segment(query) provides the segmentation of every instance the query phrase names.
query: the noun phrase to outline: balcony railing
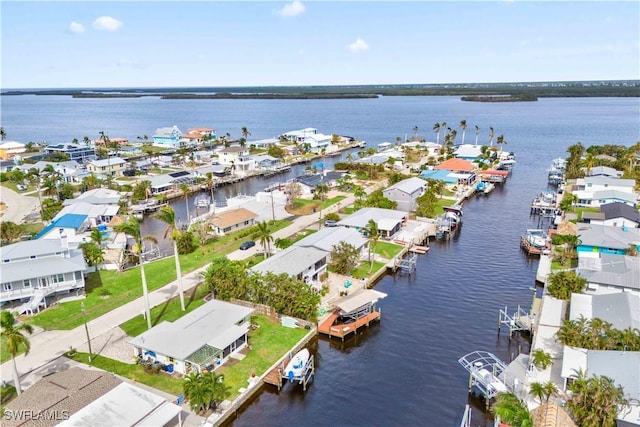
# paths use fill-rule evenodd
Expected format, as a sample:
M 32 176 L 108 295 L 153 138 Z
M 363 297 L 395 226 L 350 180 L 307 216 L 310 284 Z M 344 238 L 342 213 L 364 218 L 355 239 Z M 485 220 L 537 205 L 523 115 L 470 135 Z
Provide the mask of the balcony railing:
M 83 286 L 83 281 L 74 279 L 58 283 L 53 283 L 43 287 L 34 287 L 9 290 L 2 289 L 0 292 L 0 302 L 4 302 L 29 298 L 33 296 L 38 289 L 43 290 L 47 296 L 54 293 L 77 288 Z

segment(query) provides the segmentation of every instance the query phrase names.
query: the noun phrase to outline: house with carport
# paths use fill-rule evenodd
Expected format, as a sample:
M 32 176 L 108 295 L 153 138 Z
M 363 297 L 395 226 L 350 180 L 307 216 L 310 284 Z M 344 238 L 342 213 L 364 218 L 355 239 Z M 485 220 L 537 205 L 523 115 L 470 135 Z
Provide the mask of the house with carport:
M 390 200 L 395 201 L 399 210 L 410 212 L 416 210 L 417 206 L 417 200 L 425 191 L 427 187 L 427 182 L 423 179 L 415 177 L 411 177 L 396 183 L 383 190 L 383 195 Z
M 189 171 L 177 171 L 166 174 L 151 176 L 149 180 L 151 183 L 151 191 L 152 195 L 162 194 L 171 191 L 179 191 L 181 184 L 193 185 L 195 182 L 195 178 Z
M 379 208 L 362 208 L 347 217 L 340 220 L 337 225 L 354 229 L 359 232 L 364 232 L 368 226 L 369 221 L 372 220 L 377 224 L 379 233 L 383 239 L 392 239 L 394 235 L 401 231 L 408 218 L 409 213 L 405 211 Z
M 214 299 L 172 322 L 164 321 L 132 339 L 128 341 L 133 347 L 135 356 L 147 361 L 158 362 L 164 365 L 171 366 L 170 371 L 179 373 L 184 375 L 193 372 L 213 371 L 247 346 L 250 323 L 250 317 L 254 309 L 224 301 Z

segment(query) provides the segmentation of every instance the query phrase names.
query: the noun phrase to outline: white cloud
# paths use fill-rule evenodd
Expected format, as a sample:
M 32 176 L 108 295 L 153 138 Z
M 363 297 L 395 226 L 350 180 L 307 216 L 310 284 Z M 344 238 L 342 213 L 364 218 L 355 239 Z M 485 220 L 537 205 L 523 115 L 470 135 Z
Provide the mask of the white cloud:
M 299 15 L 305 12 L 306 8 L 302 2 L 298 0 L 294 0 L 292 3 L 286 4 L 283 8 L 276 11 L 276 15 L 277 14 L 283 17 L 291 17 Z
M 353 53 L 355 53 L 363 51 L 370 49 L 369 48 L 368 44 L 362 39 L 357 37 L 356 41 L 346 46 L 347 50 L 348 50 Z
M 112 31 L 116 31 L 123 26 L 122 22 L 112 17 L 108 16 L 103 16 L 96 19 L 93 23 L 93 28 L 97 30 Z
M 85 32 L 85 27 L 81 24 L 74 21 L 72 21 L 69 26 L 69 30 L 73 33 L 77 34 L 81 34 Z

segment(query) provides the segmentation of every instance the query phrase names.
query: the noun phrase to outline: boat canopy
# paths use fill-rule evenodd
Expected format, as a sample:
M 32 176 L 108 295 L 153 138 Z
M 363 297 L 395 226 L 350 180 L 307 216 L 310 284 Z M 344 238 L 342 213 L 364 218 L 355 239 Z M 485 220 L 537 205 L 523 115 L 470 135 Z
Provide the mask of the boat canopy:
M 357 311 L 361 308 L 368 305 L 372 305 L 380 299 L 384 298 L 388 295 L 385 293 L 370 289 L 362 289 L 351 294 L 335 303 L 336 307 L 338 307 L 344 315 L 347 315 Z

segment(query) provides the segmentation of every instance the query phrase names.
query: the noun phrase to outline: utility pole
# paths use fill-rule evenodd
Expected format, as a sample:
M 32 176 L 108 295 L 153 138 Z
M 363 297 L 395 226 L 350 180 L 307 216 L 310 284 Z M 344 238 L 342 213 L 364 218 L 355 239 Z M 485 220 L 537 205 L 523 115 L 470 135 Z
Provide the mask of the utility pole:
M 84 324 L 87 340 L 89 352 L 89 361 L 91 364 L 92 360 L 92 356 L 91 341 L 90 339 L 88 327 L 86 319 L 86 312 L 84 302 L 81 302 L 81 312 L 84 318 Z

